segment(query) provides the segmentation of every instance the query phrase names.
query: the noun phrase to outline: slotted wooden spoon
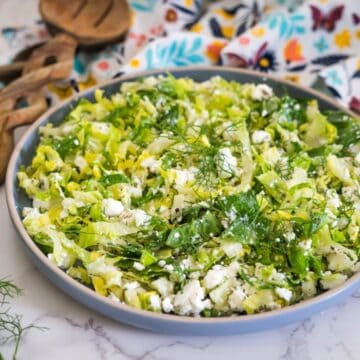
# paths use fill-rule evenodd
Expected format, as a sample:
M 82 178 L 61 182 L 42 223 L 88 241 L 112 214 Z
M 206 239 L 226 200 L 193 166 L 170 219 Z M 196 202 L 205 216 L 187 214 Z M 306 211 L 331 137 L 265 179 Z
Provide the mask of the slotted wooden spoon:
M 129 6 L 126 0 L 40 0 L 40 11 L 52 34 L 60 33 L 44 45 L 34 50 L 31 54 L 27 62 L 9 67 L 13 71 L 22 69 L 22 77 L 15 80 L 6 87 L 0 91 L 0 185 L 4 180 L 8 163 L 14 146 L 13 133 L 16 127 L 32 123 L 47 109 L 46 102 L 40 91 L 41 87 L 53 81 L 67 78 L 71 74 L 75 50 L 78 45 L 86 47 L 97 47 L 119 40 L 129 28 L 131 15 Z M 18 107 L 23 99 L 26 103 L 26 107 Z
M 130 26 L 131 15 L 129 6 L 127 1 L 120 0 L 40 0 L 39 10 L 51 33 L 56 33 L 59 31 L 68 33 L 76 39 L 81 45 L 88 46 L 97 46 L 117 41 L 121 38 Z

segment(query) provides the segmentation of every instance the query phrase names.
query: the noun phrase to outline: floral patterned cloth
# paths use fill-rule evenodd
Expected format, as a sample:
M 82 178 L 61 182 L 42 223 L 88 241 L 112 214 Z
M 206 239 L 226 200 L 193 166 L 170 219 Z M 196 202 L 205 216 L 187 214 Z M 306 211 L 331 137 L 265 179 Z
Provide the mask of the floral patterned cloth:
M 333 0 L 303 1 L 299 0 L 233 0 L 213 1 L 191 0 L 129 0 L 132 10 L 131 27 L 125 40 L 96 53 L 78 52 L 75 59 L 73 71 L 69 80 L 49 86 L 48 93 L 54 102 L 65 98 L 85 88 L 126 73 L 157 68 L 180 66 L 221 64 L 225 66 L 245 67 L 265 72 L 275 72 L 284 78 L 310 87 L 321 78 L 328 89 L 342 104 L 360 113 L 360 9 L 358 1 L 344 2 Z M 45 26 L 40 20 L 34 19 L 34 27 L 2 29 L 0 40 L 0 63 L 9 62 L 20 50 L 50 38 Z

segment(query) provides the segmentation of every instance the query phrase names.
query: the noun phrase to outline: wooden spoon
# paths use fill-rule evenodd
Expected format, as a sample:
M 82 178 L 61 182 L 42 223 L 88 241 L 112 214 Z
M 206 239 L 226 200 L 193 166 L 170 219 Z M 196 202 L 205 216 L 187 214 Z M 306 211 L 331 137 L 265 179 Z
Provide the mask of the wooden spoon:
M 22 69 L 22 77 L 14 81 L 0 91 L 0 146 L 1 150 L 0 157 L 0 184 L 4 181 L 7 165 L 14 145 L 13 132 L 16 127 L 33 122 L 47 107 L 46 102 L 39 91 L 41 87 L 53 81 L 67 78 L 72 70 L 74 54 L 77 45 L 89 46 L 93 47 L 103 45 L 117 40 L 123 36 L 130 24 L 130 8 L 125 0 L 40 0 L 40 12 L 52 32 L 62 32 L 43 46 L 38 48 L 33 51 L 27 63 L 18 64 L 10 67 L 10 71 L 18 71 Z M 27 99 L 28 108 L 19 109 L 17 105 L 20 99 Z
M 74 54 L 77 42 L 68 35 L 61 34 L 51 40 L 42 47 L 35 50 L 30 57 L 29 61 L 23 67 L 23 76 L 14 81 L 6 87 L 0 90 L 0 185 L 4 180 L 8 163 L 14 146 L 13 133 L 16 127 L 32 123 L 47 109 L 47 103 L 40 90 L 41 87 L 52 81 L 62 79 L 70 74 L 72 70 Z M 19 107 L 21 102 L 25 103 L 26 107 Z M 46 65 L 50 60 L 53 61 L 50 65 Z
M 131 17 L 130 9 L 126 0 L 40 0 L 39 7 L 40 12 L 47 25 L 48 29 L 51 34 L 56 34 L 60 32 L 64 32 L 72 35 L 82 47 L 95 47 L 119 40 L 125 33 L 130 25 Z M 20 52 L 14 59 L 12 63 L 0 66 L 0 81 L 7 84 L 15 78 L 21 75 L 24 65 L 34 49 L 42 44 L 38 44 Z
M 40 92 L 34 92 L 27 95 L 23 93 L 17 97 L 9 98 L 0 104 L 0 144 L 1 148 L 0 155 L 0 184 L 3 183 L 5 176 L 8 162 L 11 156 L 14 145 L 14 141 L 13 132 L 16 127 L 23 125 L 29 124 L 36 120 L 47 108 L 47 104 L 45 99 Z M 16 109 L 16 105 L 20 100 L 27 100 L 28 106 L 24 108 Z
M 74 37 L 79 43 L 85 46 L 97 46 L 116 41 L 122 37 L 130 26 L 131 14 L 127 1 L 121 0 L 40 0 L 39 7 L 40 13 L 47 24 L 50 32 L 57 32 L 59 31 L 67 33 Z

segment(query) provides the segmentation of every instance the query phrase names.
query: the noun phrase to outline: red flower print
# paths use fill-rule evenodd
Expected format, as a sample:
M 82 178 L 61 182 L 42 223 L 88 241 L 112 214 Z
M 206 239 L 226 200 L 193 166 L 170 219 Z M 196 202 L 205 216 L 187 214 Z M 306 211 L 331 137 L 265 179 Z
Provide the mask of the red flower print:
M 359 115 L 360 113 L 360 99 L 355 97 L 352 97 L 350 103 L 349 102 L 350 109 L 358 113 Z
M 101 60 L 103 61 L 98 62 L 97 66 L 100 70 L 105 71 L 109 68 L 109 63 L 105 60 Z
M 160 36 L 162 35 L 164 30 L 163 25 L 159 24 L 161 25 L 152 26 L 154 27 L 150 28 L 150 33 L 154 36 Z
M 238 40 L 241 45 L 247 45 L 251 42 L 250 41 L 249 37 L 245 36 L 241 36 Z
M 138 34 L 131 32 L 129 34 L 129 38 L 132 39 L 136 40 L 136 45 L 137 47 L 141 47 L 145 45 L 147 41 L 148 38 L 147 37 L 145 34 Z

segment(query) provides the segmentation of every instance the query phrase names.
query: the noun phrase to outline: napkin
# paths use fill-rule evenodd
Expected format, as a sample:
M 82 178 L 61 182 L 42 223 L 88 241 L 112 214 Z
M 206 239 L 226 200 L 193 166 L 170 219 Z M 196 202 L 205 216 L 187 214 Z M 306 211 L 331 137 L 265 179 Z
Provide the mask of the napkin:
M 190 0 L 129 0 L 132 11 L 131 26 L 124 41 L 114 44 L 96 52 L 79 51 L 76 55 L 72 74 L 68 80 L 49 85 L 46 91 L 51 102 L 57 102 L 95 84 L 130 73 L 159 68 L 199 65 L 216 65 L 244 67 L 267 73 L 273 73 L 282 78 L 307 86 L 313 87 L 321 81 L 337 101 L 355 111 L 360 112 L 360 9 L 357 1 L 348 2 L 331 0 L 308 1 L 290 0 L 234 0 L 212 1 Z M 33 26 L 0 29 L 0 63 L 8 63 L 20 51 L 30 46 L 47 40 L 50 36 L 44 23 L 39 19 L 34 19 Z

